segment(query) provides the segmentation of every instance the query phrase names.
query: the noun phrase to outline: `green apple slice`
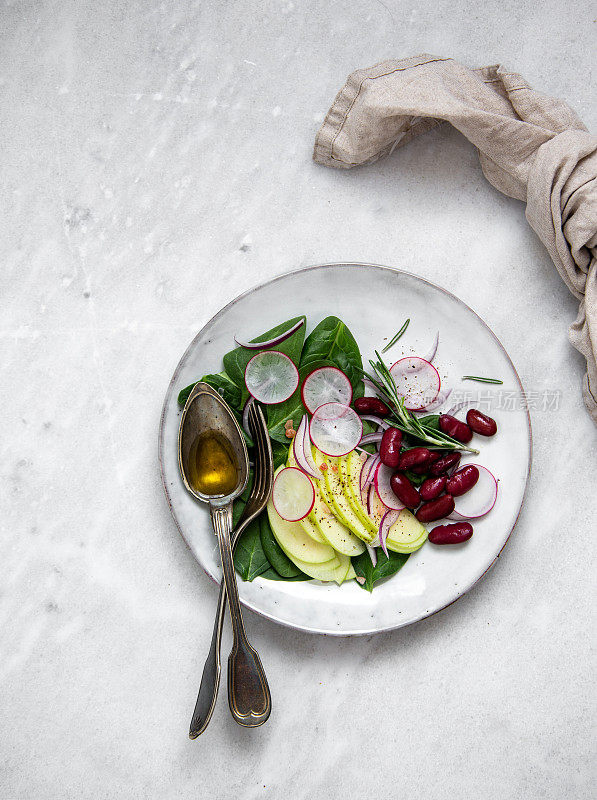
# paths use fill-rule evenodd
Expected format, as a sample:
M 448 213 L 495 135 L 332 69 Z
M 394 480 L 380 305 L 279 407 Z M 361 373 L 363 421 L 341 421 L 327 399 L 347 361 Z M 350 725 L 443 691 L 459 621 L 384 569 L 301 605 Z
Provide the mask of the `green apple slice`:
M 428 533 L 426 529 L 408 509 L 404 509 L 399 515 L 395 523 L 390 527 L 386 541 L 387 548 L 395 552 L 404 554 L 411 553 L 417 550 L 424 544 L 428 537 Z
M 356 536 L 367 543 L 374 539 L 375 534 L 365 527 L 355 513 L 344 494 L 338 466 L 337 459 L 323 454 L 317 450 L 316 463 L 320 468 L 324 466 L 324 480 L 327 491 L 325 496 L 330 508 L 341 522 Z
M 334 547 L 334 543 L 329 541 L 321 528 L 316 521 L 316 512 L 319 496 L 318 484 L 321 482 L 311 479 L 315 490 L 315 502 L 311 513 L 300 521 L 300 523 L 307 534 L 316 541 L 325 544 L 330 544 Z M 293 451 L 293 447 L 290 445 L 287 461 L 287 466 L 292 467 L 298 467 Z M 352 553 L 348 553 L 350 556 Z
M 320 494 L 326 489 L 324 480 L 314 481 L 315 493 L 315 499 L 312 511 L 301 523 L 306 523 L 316 530 L 319 537 L 318 541 L 330 544 L 337 552 L 349 556 L 355 556 L 361 554 L 365 548 L 363 542 L 352 533 L 347 526 L 337 519 L 329 504 Z M 289 450 L 287 466 L 296 466 L 292 446 Z M 313 538 L 317 538 L 310 529 L 306 531 Z
M 297 559 L 307 563 L 322 563 L 332 560 L 336 555 L 334 549 L 328 544 L 323 544 L 316 541 L 306 533 L 304 529 L 299 523 L 286 521 L 277 513 L 270 498 L 267 507 L 268 518 L 275 538 L 280 546 L 292 560 Z
M 351 568 L 350 557 L 338 553 L 335 560 L 331 562 L 320 564 L 315 564 L 303 562 L 299 559 L 291 559 L 296 566 L 312 578 L 322 581 L 334 581 L 339 585 L 344 581 Z
M 360 486 L 361 472 L 364 463 L 367 458 L 365 455 L 361 456 L 357 451 L 353 450 L 346 456 L 338 459 L 338 464 L 344 493 L 350 505 L 357 516 L 362 523 L 372 534 L 377 535 L 378 528 L 368 514 L 367 510 L 362 502 Z
M 351 556 L 355 556 L 361 554 L 366 549 L 363 541 L 353 534 L 346 525 L 339 521 L 336 516 L 325 501 L 317 494 L 315 500 L 314 506 L 310 516 L 326 541 L 338 552 L 344 555 Z

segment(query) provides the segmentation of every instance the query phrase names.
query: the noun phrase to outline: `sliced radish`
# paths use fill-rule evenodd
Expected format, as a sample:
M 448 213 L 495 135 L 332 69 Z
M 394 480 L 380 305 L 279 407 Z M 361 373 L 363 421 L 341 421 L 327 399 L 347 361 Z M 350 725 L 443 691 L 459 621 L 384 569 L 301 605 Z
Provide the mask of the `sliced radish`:
M 429 353 L 425 356 L 424 360 L 428 361 L 430 363 L 432 362 L 436 355 L 439 343 L 439 330 L 436 334 L 434 342 Z
M 377 494 L 382 503 L 389 509 L 400 511 L 405 507 L 399 500 L 394 493 L 390 484 L 390 480 L 395 471 L 380 462 L 375 473 L 375 486 Z
M 357 446 L 362 436 L 362 423 L 358 414 L 350 407 L 341 403 L 331 402 L 319 406 L 313 414 L 310 425 L 310 436 L 313 443 L 320 451 L 330 456 L 337 457 L 345 455 Z
M 395 510 L 388 510 L 384 515 L 380 523 L 378 534 L 380 545 L 387 558 L 388 554 L 386 542 L 390 527 L 395 523 L 401 511 Z
M 294 467 L 286 467 L 280 471 L 274 481 L 272 492 L 272 499 L 275 510 L 285 520 L 294 522 L 302 519 L 310 513 L 314 505 L 315 495 L 314 487 L 309 477 L 299 469 Z
M 455 510 L 449 515 L 449 519 L 461 521 L 478 518 L 483 516 L 493 509 L 497 498 L 498 488 L 498 482 L 492 473 L 486 468 L 478 464 L 474 464 L 479 471 L 479 478 L 473 489 L 456 499 L 456 505 Z
M 311 442 L 309 434 L 308 416 L 304 415 L 293 439 L 293 451 L 295 459 L 298 465 L 305 473 L 318 480 L 321 478 L 321 474 L 316 465 L 313 458 L 311 448 Z
M 452 392 L 452 387 L 445 389 L 442 388 L 434 400 L 424 407 L 420 409 L 413 409 L 416 411 L 428 413 L 434 411 L 438 409 L 445 403 Z
M 347 376 L 338 368 L 329 366 L 316 369 L 305 378 L 302 389 L 302 398 L 303 404 L 311 414 L 321 405 L 333 402 L 349 405 L 352 399 L 352 386 Z
M 239 340 L 236 336 L 234 338 L 237 345 L 244 348 L 252 350 L 261 350 L 270 347 L 276 346 L 282 343 L 304 325 L 305 320 L 301 319 L 286 331 L 278 336 L 266 341 L 256 342 L 247 342 Z
M 399 360 L 391 367 L 390 372 L 395 382 L 398 394 L 405 398 L 405 408 L 412 411 L 424 409 L 437 398 L 441 385 L 441 380 L 438 372 L 430 362 L 417 356 L 410 356 Z
M 297 368 L 289 357 L 277 350 L 269 350 L 258 353 L 249 361 L 245 370 L 245 382 L 248 392 L 257 400 L 268 405 L 279 403 L 284 401 L 291 397 L 299 384 L 299 374 Z

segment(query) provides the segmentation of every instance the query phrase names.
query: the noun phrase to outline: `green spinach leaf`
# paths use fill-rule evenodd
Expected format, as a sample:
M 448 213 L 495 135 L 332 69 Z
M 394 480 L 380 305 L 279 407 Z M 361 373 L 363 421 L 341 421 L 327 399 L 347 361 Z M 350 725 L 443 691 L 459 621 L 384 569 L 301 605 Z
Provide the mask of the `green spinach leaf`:
M 301 357 L 300 365 L 301 371 L 310 371 L 324 364 L 336 366 L 346 374 L 352 385 L 355 398 L 363 394 L 362 370 L 363 368 L 361 354 L 357 343 L 347 326 L 337 317 L 329 316 L 320 322 L 309 335 L 305 341 Z
M 380 580 L 391 576 L 400 570 L 409 557 L 409 554 L 401 554 L 390 551 L 387 558 L 381 548 L 376 548 L 377 562 L 374 568 L 367 550 L 358 556 L 352 558 L 352 564 L 357 576 L 365 577 L 365 584 L 359 584 L 362 588 L 371 592 L 376 582 Z
M 231 407 L 236 410 L 240 410 L 241 406 L 241 391 L 230 379 L 224 372 L 217 374 L 210 374 L 203 376 L 200 380 L 206 383 L 216 390 Z M 184 406 L 192 390 L 196 384 L 195 382 L 181 390 L 178 396 L 178 401 L 179 405 Z
M 271 442 L 272 446 L 273 461 L 274 471 L 278 469 L 278 467 L 285 465 L 287 461 L 288 457 L 289 445 L 291 440 L 286 439 L 284 444 L 274 440 Z
M 241 401 L 246 398 L 247 393 L 244 381 L 244 372 L 249 361 L 258 351 L 240 347 L 236 348 L 224 355 L 223 360 L 225 371 L 234 384 L 241 389 L 242 395 Z M 272 348 L 284 353 L 298 366 L 305 335 L 305 323 L 299 329 L 278 346 Z M 299 316 L 285 322 L 265 332 L 251 341 L 256 342 L 265 341 L 276 337 L 286 331 L 300 320 L 305 320 L 305 316 Z
M 270 580 L 287 581 L 302 581 L 311 580 L 311 578 L 303 573 L 302 572 L 298 575 L 292 577 L 286 578 L 279 575 L 273 568 L 269 568 L 259 576 Z
M 267 512 L 263 512 L 260 517 L 260 530 L 261 544 L 264 552 L 269 562 L 274 569 L 281 577 L 286 578 L 295 577 L 303 573 L 288 557 L 281 548 L 275 538 L 268 519 Z
M 260 524 L 258 519 L 251 522 L 241 536 L 236 546 L 234 554 L 234 564 L 237 571 L 245 581 L 252 581 L 254 578 L 263 573 L 271 566 L 265 554 L 261 545 L 260 530 Z
M 250 469 L 248 481 L 244 491 L 233 503 L 233 516 L 232 518 L 233 528 L 236 527 L 243 512 L 249 497 L 252 487 L 254 475 L 253 470 Z

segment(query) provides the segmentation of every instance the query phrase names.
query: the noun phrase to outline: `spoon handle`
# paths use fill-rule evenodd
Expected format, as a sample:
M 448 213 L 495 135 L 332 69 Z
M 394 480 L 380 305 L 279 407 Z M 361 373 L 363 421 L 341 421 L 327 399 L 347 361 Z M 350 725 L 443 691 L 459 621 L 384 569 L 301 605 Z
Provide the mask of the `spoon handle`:
M 223 576 L 230 607 L 230 613 L 233 630 L 233 645 L 228 664 L 229 707 L 234 718 L 239 724 L 248 727 L 256 727 L 267 721 L 271 710 L 271 698 L 268 683 L 259 657 L 256 651 L 249 643 L 244 628 L 233 561 L 230 535 L 232 530 L 232 504 L 222 508 L 211 506 L 212 523 L 218 538 L 223 572 Z
M 220 647 L 226 603 L 226 590 L 223 580 L 220 584 L 219 596 L 210 649 L 204 665 L 200 687 L 189 730 L 189 737 L 194 740 L 205 730 L 212 716 L 217 701 L 221 670 Z

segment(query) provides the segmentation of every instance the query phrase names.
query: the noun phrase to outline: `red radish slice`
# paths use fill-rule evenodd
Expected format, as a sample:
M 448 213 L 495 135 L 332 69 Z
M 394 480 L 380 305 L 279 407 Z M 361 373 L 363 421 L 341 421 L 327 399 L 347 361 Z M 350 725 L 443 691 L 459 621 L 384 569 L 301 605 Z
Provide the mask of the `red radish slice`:
M 314 370 L 305 378 L 301 392 L 303 404 L 311 414 L 321 405 L 332 402 L 337 402 L 349 406 L 352 399 L 352 386 L 347 376 L 339 369 L 335 367 L 323 367 Z
M 492 473 L 486 468 L 478 464 L 474 464 L 479 471 L 479 479 L 473 488 L 464 495 L 456 498 L 456 506 L 454 512 L 447 518 L 459 521 L 473 519 L 484 516 L 492 510 L 497 499 L 498 489 L 498 482 Z
M 428 354 L 423 358 L 430 363 L 432 363 L 437 351 L 439 343 L 439 330 L 436 334 L 434 342 Z
M 357 446 L 362 436 L 362 423 L 358 414 L 349 406 L 339 403 L 331 402 L 319 406 L 314 413 L 310 425 L 310 436 L 313 443 L 319 450 L 329 456 L 336 457 L 345 455 Z
M 313 459 L 309 434 L 308 417 L 304 415 L 293 439 L 293 451 L 294 457 L 298 465 L 305 473 L 318 480 L 321 478 L 321 473 L 318 469 Z
M 234 340 L 238 346 L 251 350 L 263 350 L 263 349 L 276 346 L 282 343 L 298 330 L 305 323 L 305 319 L 301 319 L 286 331 L 278 336 L 266 341 L 256 342 L 247 342 L 239 340 L 235 335 Z
M 287 521 L 299 521 L 308 515 L 313 508 L 315 497 L 314 487 L 309 477 L 299 469 L 294 467 L 286 467 L 280 471 L 274 481 L 272 492 L 272 500 L 275 509 L 280 516 Z
M 382 503 L 389 509 L 399 511 L 403 510 L 405 507 L 396 496 L 391 488 L 390 479 L 396 470 L 388 467 L 380 462 L 376 470 L 375 477 L 375 486 L 377 494 Z
M 380 545 L 387 558 L 388 554 L 386 542 L 390 527 L 395 523 L 398 518 L 400 512 L 397 510 L 388 510 L 384 515 L 380 523 L 378 534 Z
M 362 447 L 368 444 L 377 443 L 381 442 L 383 435 L 382 433 L 371 433 L 363 436 L 358 444 Z
M 424 359 L 417 356 L 411 356 L 399 360 L 391 367 L 390 372 L 396 384 L 398 394 L 405 398 L 405 408 L 412 411 L 424 409 L 437 398 L 441 386 L 441 382 L 439 374 L 433 365 Z
M 283 402 L 292 396 L 299 383 L 299 374 L 297 368 L 289 357 L 277 350 L 267 350 L 257 354 L 249 361 L 245 370 L 245 383 L 248 391 L 255 399 L 267 405 Z
M 391 426 L 380 417 L 373 415 L 360 415 L 361 420 L 370 422 L 379 426 L 382 430 L 386 429 Z
M 438 394 L 434 400 L 423 408 L 413 410 L 428 413 L 434 411 L 438 409 L 445 403 L 452 392 L 452 388 L 451 387 L 445 390 L 443 388 Z

